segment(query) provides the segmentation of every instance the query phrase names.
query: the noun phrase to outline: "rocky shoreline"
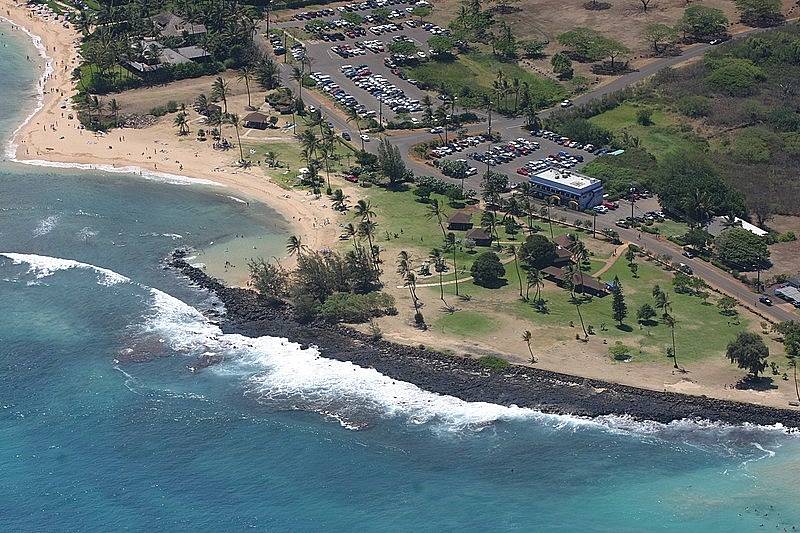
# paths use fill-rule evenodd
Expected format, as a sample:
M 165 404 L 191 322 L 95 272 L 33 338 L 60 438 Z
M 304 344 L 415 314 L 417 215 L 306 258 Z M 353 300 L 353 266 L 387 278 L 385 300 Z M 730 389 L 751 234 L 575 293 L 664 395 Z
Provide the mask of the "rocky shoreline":
M 286 305 L 269 306 L 252 290 L 228 287 L 186 262 L 179 250 L 169 261 L 169 265 L 180 272 L 196 285 L 215 293 L 227 309 L 220 326 L 225 333 L 235 333 L 253 337 L 268 335 L 287 338 L 304 346 L 317 345 L 324 357 L 353 363 L 366 368 L 372 368 L 394 379 L 410 382 L 426 390 L 472 402 L 484 402 L 532 408 L 547 413 L 593 417 L 605 415 L 628 415 L 638 420 L 649 420 L 665 423 L 688 418 L 718 421 L 734 424 L 781 425 L 800 429 L 800 410 L 781 409 L 698 396 L 656 391 L 574 376 L 528 367 L 513 365 L 503 370 L 488 370 L 473 359 L 443 354 L 423 347 L 413 347 L 375 339 L 345 326 L 322 323 L 302 324 L 295 321 Z M 217 363 L 213 358 L 200 358 L 191 368 L 195 370 Z

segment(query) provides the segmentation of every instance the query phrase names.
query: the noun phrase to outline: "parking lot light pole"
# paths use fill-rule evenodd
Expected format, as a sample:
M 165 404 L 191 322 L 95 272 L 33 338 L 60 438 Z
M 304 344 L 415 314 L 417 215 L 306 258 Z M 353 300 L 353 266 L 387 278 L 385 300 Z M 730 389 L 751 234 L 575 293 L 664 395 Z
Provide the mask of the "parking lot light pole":
M 631 206 L 631 219 L 635 218 L 634 217 L 634 212 L 635 200 L 634 193 L 635 189 L 634 188 L 630 188 L 629 194 L 630 193 L 629 199 Z

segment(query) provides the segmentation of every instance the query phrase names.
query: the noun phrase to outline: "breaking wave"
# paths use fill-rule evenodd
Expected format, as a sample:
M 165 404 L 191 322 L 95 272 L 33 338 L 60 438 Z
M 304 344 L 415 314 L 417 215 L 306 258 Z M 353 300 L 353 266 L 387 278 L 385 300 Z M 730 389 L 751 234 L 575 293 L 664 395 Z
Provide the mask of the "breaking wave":
M 38 237 L 43 236 L 50 233 L 57 224 L 59 219 L 59 215 L 51 215 L 39 221 L 39 222 L 33 231 L 33 236 Z
M 157 341 L 151 345 L 165 346 L 174 353 L 195 356 L 207 355 L 222 360 L 210 371 L 241 381 L 249 398 L 271 409 L 312 411 L 336 420 L 344 427 L 356 430 L 371 426 L 382 419 L 396 419 L 413 426 L 425 425 L 436 431 L 476 431 L 506 423 L 531 422 L 560 431 L 600 430 L 621 435 L 631 435 L 644 441 L 681 443 L 735 455 L 746 449 L 762 450 L 768 455 L 773 452 L 767 448 L 779 447 L 785 436 L 798 433 L 781 426 L 732 425 L 704 420 L 681 420 L 666 424 L 612 415 L 593 418 L 545 413 L 533 409 L 482 402 L 469 402 L 453 397 L 426 391 L 411 383 L 393 379 L 373 369 L 364 368 L 351 363 L 325 358 L 317 347 L 304 347 L 285 338 L 266 336 L 256 338 L 223 333 L 220 327 L 196 308 L 162 291 L 132 281 L 127 277 L 108 269 L 72 260 L 38 255 L 5 252 L 0 254 L 18 264 L 26 263 L 39 280 L 61 270 L 80 269 L 96 272 L 101 285 L 131 283 L 147 291 L 149 307 L 144 322 L 138 326 L 140 335 Z

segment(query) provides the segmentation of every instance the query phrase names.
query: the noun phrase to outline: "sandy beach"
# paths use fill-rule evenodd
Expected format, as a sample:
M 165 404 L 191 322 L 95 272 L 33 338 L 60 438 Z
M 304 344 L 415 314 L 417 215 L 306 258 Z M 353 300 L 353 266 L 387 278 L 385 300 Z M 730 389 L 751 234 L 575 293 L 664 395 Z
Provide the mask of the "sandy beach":
M 284 189 L 266 177 L 260 169 L 243 169 L 235 166 L 239 151 L 220 152 L 189 142 L 178 142 L 170 116 L 151 127 L 140 129 L 116 129 L 107 135 L 97 135 L 82 128 L 69 100 L 76 92 L 70 75 L 79 62 L 78 47 L 79 33 L 61 21 L 43 19 L 25 6 L 2 0 L 0 10 L 2 16 L 30 33 L 35 42 L 39 41 L 47 57 L 38 67 L 44 76 L 40 81 L 42 92 L 41 108 L 14 134 L 7 147 L 6 156 L 21 163 L 46 166 L 93 169 L 140 174 L 170 182 L 195 183 L 220 187 L 220 193 L 264 203 L 282 215 L 294 232 L 311 248 L 330 247 L 336 240 L 339 234 L 319 221 L 332 216 L 325 199 L 316 199 L 313 195 Z M 198 120 L 195 114 L 190 120 Z

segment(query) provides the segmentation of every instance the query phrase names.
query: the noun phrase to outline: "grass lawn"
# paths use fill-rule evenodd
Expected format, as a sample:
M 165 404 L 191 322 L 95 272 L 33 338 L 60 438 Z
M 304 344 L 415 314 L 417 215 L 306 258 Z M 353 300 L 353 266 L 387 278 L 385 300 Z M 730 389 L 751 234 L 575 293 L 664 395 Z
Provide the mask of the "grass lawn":
M 616 136 L 621 136 L 623 131 L 627 131 L 631 135 L 640 139 L 642 147 L 659 159 L 672 150 L 679 149 L 683 150 L 696 146 L 699 141 L 694 140 L 679 130 L 679 121 L 677 116 L 649 106 L 628 102 L 613 109 L 591 118 L 590 121 L 611 131 Z M 645 107 L 654 110 L 651 119 L 653 124 L 645 127 L 637 122 L 637 112 Z
M 654 224 L 654 227 L 658 229 L 660 234 L 666 237 L 676 237 L 684 235 L 689 229 L 688 224 L 673 220 L 668 219 L 663 222 Z
M 386 250 L 385 261 L 393 263 L 398 251 L 405 250 L 412 254 L 418 266 L 428 255 L 431 249 L 435 247 L 442 249 L 444 238 L 437 220 L 428 216 L 429 206 L 418 201 L 412 192 L 413 186 L 404 191 L 389 190 L 375 186 L 364 190 L 378 216 L 377 243 Z M 490 248 L 476 247 L 472 253 L 460 246 L 456 254 L 456 259 L 460 277 L 469 276 L 469 271 L 474 260 L 484 251 L 493 251 L 499 254 L 502 260 L 511 257 L 505 250 L 508 244 L 503 244 L 504 251 L 498 253 L 495 246 Z M 513 240 L 506 234 L 503 225 L 498 225 L 498 231 L 501 243 L 514 243 L 519 248 L 524 242 L 526 236 L 520 231 Z M 436 198 L 442 208 L 446 234 L 451 231 L 447 229 L 446 218 L 456 210 L 449 206 L 447 198 L 441 195 L 434 194 L 431 198 Z M 574 229 L 553 222 L 553 236 L 569 233 L 577 233 Z M 540 226 L 542 235 L 550 236 L 549 224 L 534 220 L 534 226 Z M 465 239 L 466 231 L 453 231 L 457 239 L 461 240 Z M 471 219 L 477 226 L 480 222 L 480 212 L 476 212 Z M 452 271 L 444 276 L 445 281 L 452 280 L 454 276 Z M 448 264 L 452 265 L 452 254 L 448 253 L 446 257 Z M 602 261 L 591 264 L 593 269 L 600 268 Z M 422 282 L 439 282 L 438 277 Z M 583 239 L 591 238 L 584 234 Z
M 278 184 L 285 188 L 289 188 L 297 184 L 298 169 L 307 166 L 302 157 L 302 148 L 299 142 L 288 140 L 284 142 L 247 140 L 243 139 L 242 143 L 246 159 L 256 164 L 261 160 L 261 167 L 264 171 L 275 179 Z M 352 151 L 346 147 L 340 144 L 337 151 L 341 158 L 338 162 L 332 160 L 330 164 L 331 174 L 340 170 L 347 162 L 348 155 L 352 158 Z M 271 151 L 276 153 L 278 167 L 274 168 L 268 167 L 266 154 Z M 324 167 L 319 171 L 323 179 L 326 175 Z
M 479 337 L 488 333 L 495 329 L 495 321 L 485 316 L 485 314 L 471 311 L 464 311 L 453 313 L 447 313 L 443 315 L 435 321 L 432 327 L 441 331 L 446 334 L 455 335 L 462 337 Z
M 652 287 L 657 284 L 668 293 L 672 306 L 672 313 L 677 321 L 675 336 L 679 363 L 688 363 L 709 357 L 723 357 L 726 344 L 738 333 L 746 329 L 747 321 L 742 319 L 736 323 L 734 319 L 720 314 L 712 299 L 705 305 L 701 298 L 672 292 L 672 275 L 652 264 L 639 259 L 638 279 L 633 277 L 623 257 L 601 276 L 603 281 L 610 281 L 617 275 L 622 283 L 628 312 L 624 328 L 618 328 L 612 317 L 612 297 L 593 298 L 584 302 L 580 309 L 587 327 L 591 325 L 598 336 L 608 340 L 609 347 L 619 340 L 630 348 L 634 361 L 658 361 L 670 363 L 664 354 L 666 347 L 671 345 L 671 330 L 660 322 L 653 326 L 641 328 L 636 321 L 636 311 L 644 302 L 653 305 Z M 546 314 L 535 310 L 532 305 L 518 299 L 519 281 L 512 263 L 506 266 L 507 285 L 499 289 L 487 289 L 468 282 L 460 283 L 460 295 L 468 294 L 474 302 L 485 302 L 487 310 L 529 321 L 533 324 L 550 328 L 553 338 L 572 339 L 576 333 L 582 334 L 578 315 L 567 291 L 547 281 L 543 291 L 547 309 Z M 455 286 L 447 285 L 444 292 L 453 298 Z M 439 287 L 430 287 L 431 295 L 438 295 Z
M 498 71 L 502 71 L 508 80 L 518 79 L 522 82 L 526 82 L 530 88 L 533 99 L 551 104 L 567 96 L 567 90 L 555 81 L 537 76 L 514 63 L 498 61 L 492 54 L 474 52 L 460 55 L 455 59 L 447 61 L 431 61 L 406 69 L 409 76 L 436 88 L 446 88 L 456 95 L 461 94 L 464 89 L 491 92 L 493 82 L 496 78 Z

